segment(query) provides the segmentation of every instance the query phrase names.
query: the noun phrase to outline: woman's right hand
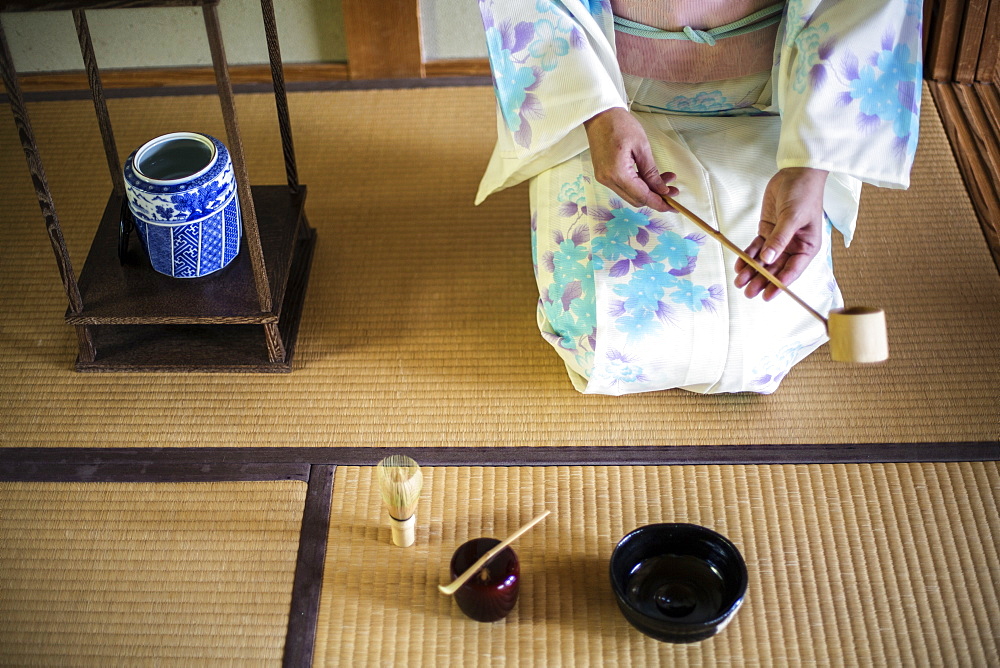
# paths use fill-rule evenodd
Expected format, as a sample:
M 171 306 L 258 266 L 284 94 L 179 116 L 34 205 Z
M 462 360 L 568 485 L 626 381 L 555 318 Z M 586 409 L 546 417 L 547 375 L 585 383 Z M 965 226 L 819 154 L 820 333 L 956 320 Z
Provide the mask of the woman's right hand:
M 823 198 L 828 172 L 816 168 L 782 168 L 768 182 L 763 197 L 758 235 L 746 249 L 747 254 L 762 262 L 768 271 L 785 284 L 790 284 L 802 274 L 821 248 L 824 219 Z M 736 262 L 736 287 L 745 288 L 746 297 L 753 298 L 763 292 L 765 302 L 773 299 L 779 292 L 779 288 L 770 283 L 741 259 Z
M 625 108 L 612 108 L 596 115 L 584 123 L 590 146 L 591 155 L 597 181 L 609 188 L 631 205 L 637 207 L 646 206 L 661 212 L 673 211 L 659 195 L 674 197 L 679 193 L 677 187 L 666 185 L 676 177 L 672 172 L 659 172 L 653 158 L 648 139 L 640 123 Z

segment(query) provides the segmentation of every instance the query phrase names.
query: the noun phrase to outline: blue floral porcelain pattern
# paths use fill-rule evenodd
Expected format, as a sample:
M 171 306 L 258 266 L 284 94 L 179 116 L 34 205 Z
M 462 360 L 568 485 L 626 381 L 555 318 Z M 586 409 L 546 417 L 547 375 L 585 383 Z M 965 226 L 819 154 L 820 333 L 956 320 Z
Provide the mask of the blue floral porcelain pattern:
M 202 135 L 213 142 L 216 157 L 206 171 L 195 178 L 177 183 L 157 183 L 137 174 L 134 164 L 139 148 L 129 156 L 124 169 L 127 200 L 136 224 L 138 234 L 147 252 L 154 270 L 171 276 L 188 278 L 204 276 L 226 267 L 239 252 L 242 231 L 238 197 L 231 159 L 225 146 L 216 138 Z

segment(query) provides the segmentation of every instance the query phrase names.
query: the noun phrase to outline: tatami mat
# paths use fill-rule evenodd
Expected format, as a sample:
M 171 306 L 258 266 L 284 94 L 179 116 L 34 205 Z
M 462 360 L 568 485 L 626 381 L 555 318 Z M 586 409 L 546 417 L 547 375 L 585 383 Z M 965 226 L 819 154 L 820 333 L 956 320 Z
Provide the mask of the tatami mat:
M 249 483 L 0 483 L 0 665 L 193 665 L 275 665 L 282 660 L 306 485 L 300 482 Z
M 837 366 L 824 347 L 792 372 L 776 395 L 699 396 L 675 391 L 615 398 L 577 395 L 556 355 L 537 334 L 525 187 L 502 193 L 476 209 L 471 203 L 494 140 L 494 100 L 489 87 L 294 93 L 289 97 L 301 180 L 309 186 L 308 217 L 319 234 L 292 374 L 283 376 L 114 374 L 75 374 L 76 336 L 62 320 L 66 301 L 13 123 L 0 123 L 0 314 L 0 444 L 7 446 L 273 446 L 624 445 L 914 442 L 1000 439 L 1000 283 L 929 95 L 911 191 L 866 190 L 856 243 L 835 258 L 847 302 L 887 308 L 892 358 L 877 366 Z M 28 105 L 76 269 L 84 259 L 111 186 L 90 101 L 62 101 Z M 225 138 L 217 99 L 213 96 L 109 100 L 119 151 L 124 154 L 159 133 L 191 128 Z M 284 183 L 284 171 L 272 97 L 239 95 L 238 108 L 253 182 Z
M 676 467 L 424 468 L 425 486 L 417 512 L 417 543 L 411 548 L 392 547 L 372 468 L 340 467 L 336 471 L 326 569 L 315 650 L 315 665 L 522 665 L 526 666 L 651 665 L 762 666 L 816 665 L 861 666 L 986 666 L 1000 663 L 1000 564 L 997 541 L 1000 531 L 1000 465 L 994 462 L 951 464 Z M 608 582 L 608 559 L 617 540 L 638 525 L 667 521 L 692 522 L 713 528 L 735 541 L 747 561 L 750 581 L 746 602 L 723 633 L 695 645 L 659 643 L 633 630 L 619 613 Z M 513 545 L 522 563 L 520 599 L 510 616 L 487 625 L 467 619 L 435 586 L 447 580 L 451 551 L 466 540 L 481 536 L 503 537 L 545 508 L 553 514 Z

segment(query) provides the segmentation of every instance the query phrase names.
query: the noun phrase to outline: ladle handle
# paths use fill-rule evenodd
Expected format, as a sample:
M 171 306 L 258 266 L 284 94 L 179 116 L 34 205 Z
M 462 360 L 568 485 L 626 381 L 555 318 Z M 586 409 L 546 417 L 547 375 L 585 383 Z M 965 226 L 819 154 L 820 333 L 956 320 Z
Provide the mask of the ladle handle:
M 550 514 L 551 510 L 545 510 L 526 524 L 522 526 L 501 542 L 490 550 L 453 581 L 447 585 L 439 585 L 439 589 L 443 594 L 453 595 L 461 586 L 486 565 L 489 561 L 535 525 Z
M 814 317 L 828 327 L 827 319 L 794 293 L 781 281 L 761 265 L 747 253 L 732 242 L 724 235 L 695 214 L 672 198 L 664 195 L 660 195 L 665 202 L 719 242 L 726 248 L 734 253 L 774 285 L 784 292 Z

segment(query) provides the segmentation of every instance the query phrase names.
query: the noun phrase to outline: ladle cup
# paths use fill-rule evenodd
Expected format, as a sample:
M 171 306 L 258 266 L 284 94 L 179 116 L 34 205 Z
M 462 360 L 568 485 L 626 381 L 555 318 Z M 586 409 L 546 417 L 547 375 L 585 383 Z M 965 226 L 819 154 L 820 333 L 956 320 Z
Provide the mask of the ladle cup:
M 660 195 L 666 203 L 743 260 L 767 280 L 785 293 L 815 318 L 824 324 L 830 339 L 831 359 L 840 362 L 867 363 L 885 361 L 888 357 L 888 346 L 885 315 L 881 309 L 869 307 L 852 307 L 831 310 L 827 319 L 793 292 L 781 281 L 759 263 L 720 232 L 669 196 Z

